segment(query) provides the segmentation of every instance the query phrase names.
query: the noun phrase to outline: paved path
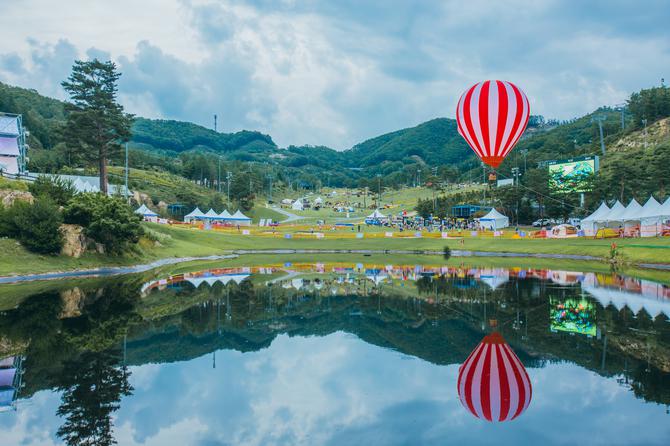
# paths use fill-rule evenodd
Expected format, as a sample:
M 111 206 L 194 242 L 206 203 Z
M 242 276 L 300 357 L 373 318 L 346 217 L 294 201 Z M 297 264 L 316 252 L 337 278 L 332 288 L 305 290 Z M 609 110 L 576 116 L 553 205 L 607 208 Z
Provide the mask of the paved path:
M 281 208 L 273 206 L 271 209 L 287 217 L 288 218 L 279 223 L 286 223 L 299 220 L 306 218 L 287 211 Z

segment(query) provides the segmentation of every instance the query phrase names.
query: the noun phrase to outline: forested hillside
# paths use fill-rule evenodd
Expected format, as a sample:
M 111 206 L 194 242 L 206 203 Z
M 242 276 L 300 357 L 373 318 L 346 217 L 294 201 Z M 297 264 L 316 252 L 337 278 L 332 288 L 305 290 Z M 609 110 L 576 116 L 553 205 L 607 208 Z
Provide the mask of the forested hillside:
M 324 185 L 375 188 L 419 184 L 439 184 L 447 182 L 478 181 L 484 174 L 479 161 L 458 133 L 454 119 L 441 118 L 369 139 L 342 153 L 323 146 L 277 147 L 270 136 L 254 131 L 242 131 L 230 134 L 217 132 L 192 123 L 169 120 L 151 120 L 137 117 L 132 130 L 130 162 L 135 169 L 163 171 L 182 176 L 204 187 L 218 189 L 230 171 L 235 192 L 244 195 L 236 198 L 247 202 L 260 193 L 270 194 L 270 183 L 276 188 L 316 188 Z M 541 116 L 533 116 L 524 137 L 498 170 L 499 178 L 512 177 L 512 167 L 520 167 L 523 190 L 512 193 L 501 190 L 498 196 L 520 201 L 529 216 L 538 205 L 549 212 L 571 213 L 577 196 L 557 195 L 548 189 L 547 173 L 542 161 L 568 158 L 581 155 L 601 155 L 601 172 L 594 182 L 592 193 L 586 194 L 587 210 L 602 199 L 643 200 L 652 192 L 663 198 L 668 192 L 665 169 L 670 159 L 670 140 L 665 119 L 670 115 L 670 88 L 659 87 L 643 90 L 632 94 L 625 109 L 601 108 L 588 115 L 565 122 L 547 121 Z M 67 147 L 63 142 L 60 130 L 64 122 L 64 102 L 42 96 L 35 91 L 0 84 L 0 111 L 23 114 L 26 127 L 30 130 L 30 171 L 66 172 L 76 168 L 89 168 L 88 162 L 79 156 L 77 148 Z M 602 157 L 597 119 L 601 120 L 607 154 Z M 121 164 L 123 160 L 118 156 L 112 163 Z

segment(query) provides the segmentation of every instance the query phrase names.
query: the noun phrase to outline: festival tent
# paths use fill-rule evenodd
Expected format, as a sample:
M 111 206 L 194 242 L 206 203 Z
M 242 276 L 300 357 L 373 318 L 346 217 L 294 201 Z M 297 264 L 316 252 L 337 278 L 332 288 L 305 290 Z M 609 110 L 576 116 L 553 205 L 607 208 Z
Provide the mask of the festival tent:
M 644 205 L 640 211 L 639 216 L 641 224 L 640 229 L 640 237 L 649 237 L 656 236 L 659 232 L 661 220 L 660 215 L 661 204 L 659 204 L 652 195 Z
M 219 215 L 218 217 L 223 220 L 229 220 L 233 217 L 232 216 L 228 211 L 224 209 Z
M 203 218 L 205 215 L 197 206 L 192 212 L 184 216 L 184 221 L 188 223 L 193 221 L 196 220 Z
M 612 207 L 609 212 L 599 217 L 597 222 L 609 224 L 611 222 L 622 222 L 621 217 L 625 210 L 625 208 L 620 201 L 617 200 L 615 204 Z
M 321 197 L 317 197 L 314 201 L 315 204 L 321 204 L 323 203 L 323 199 Z
M 624 229 L 630 232 L 634 232 L 633 228 L 639 226 L 640 220 L 640 213 L 642 206 L 633 198 L 629 204 L 621 215 L 621 219 L 624 224 Z
M 599 222 L 601 217 L 605 215 L 610 212 L 610 208 L 603 201 L 598 209 L 591 214 L 587 217 L 581 220 L 581 227 L 585 232 L 586 236 L 592 236 L 596 234 L 597 230 L 597 222 Z
M 304 209 L 302 199 L 297 199 L 299 200 L 295 200 L 292 204 L 292 209 L 301 211 Z
M 375 209 L 375 211 L 371 214 L 366 217 L 366 219 L 373 219 L 377 220 L 386 219 L 388 218 L 377 209 Z
M 499 212 L 493 207 L 487 214 L 479 219 L 479 224 L 481 228 L 486 229 L 498 230 L 509 226 L 509 218 L 505 216 Z
M 149 209 L 146 205 L 142 204 L 139 208 L 135 210 L 135 213 L 141 215 L 145 221 L 157 221 L 158 215 L 158 214 Z
M 218 214 L 211 208 L 210 209 L 205 215 L 204 213 L 203 219 L 212 220 L 219 220 L 220 218 Z
M 240 225 L 248 226 L 251 225 L 251 221 L 252 219 L 246 216 L 239 210 L 232 215 L 228 221 L 230 221 Z

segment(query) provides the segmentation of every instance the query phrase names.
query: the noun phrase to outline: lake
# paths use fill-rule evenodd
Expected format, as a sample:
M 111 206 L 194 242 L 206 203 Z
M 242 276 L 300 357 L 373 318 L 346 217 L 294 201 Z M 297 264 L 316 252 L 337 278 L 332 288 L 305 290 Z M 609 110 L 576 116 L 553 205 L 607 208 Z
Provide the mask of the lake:
M 664 283 L 613 272 L 586 272 L 577 263 L 564 270 L 450 264 L 411 264 L 359 261 L 288 261 L 256 265 L 245 261 L 182 265 L 141 274 L 81 280 L 52 281 L 0 286 L 0 437 L 2 445 L 100 444 L 143 445 L 340 445 L 509 444 L 668 445 L 670 427 L 670 287 Z

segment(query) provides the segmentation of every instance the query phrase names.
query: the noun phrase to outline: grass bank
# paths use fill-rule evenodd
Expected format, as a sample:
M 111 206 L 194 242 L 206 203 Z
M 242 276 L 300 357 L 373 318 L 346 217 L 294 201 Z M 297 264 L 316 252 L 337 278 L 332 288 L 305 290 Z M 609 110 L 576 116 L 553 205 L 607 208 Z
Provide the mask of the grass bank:
M 164 235 L 160 246 L 145 240 L 132 252 L 122 256 L 108 256 L 96 254 L 87 254 L 80 259 L 58 256 L 47 256 L 30 253 L 13 240 L 0 238 L 0 276 L 85 269 L 103 266 L 122 266 L 150 262 L 161 258 L 199 256 L 222 254 L 232 250 L 323 249 L 357 250 L 361 249 L 378 250 L 442 250 L 445 245 L 455 250 L 514 253 L 522 257 L 528 254 L 553 254 L 586 255 L 607 258 L 612 240 L 597 240 L 586 238 L 557 240 L 465 237 L 462 242 L 458 239 L 420 238 L 394 238 L 374 237 L 360 239 L 351 238 L 351 234 L 342 234 L 343 239 L 329 233 L 329 238 L 318 239 L 312 235 L 305 234 L 302 238 L 285 239 L 285 233 L 291 228 L 285 228 L 273 236 L 248 235 L 153 225 L 149 225 L 151 229 Z M 643 263 L 670 263 L 670 239 L 662 238 L 647 239 L 626 239 L 616 240 L 627 262 L 633 265 Z M 538 265 L 541 259 L 532 259 L 532 263 Z M 502 262 L 513 263 L 503 258 Z

